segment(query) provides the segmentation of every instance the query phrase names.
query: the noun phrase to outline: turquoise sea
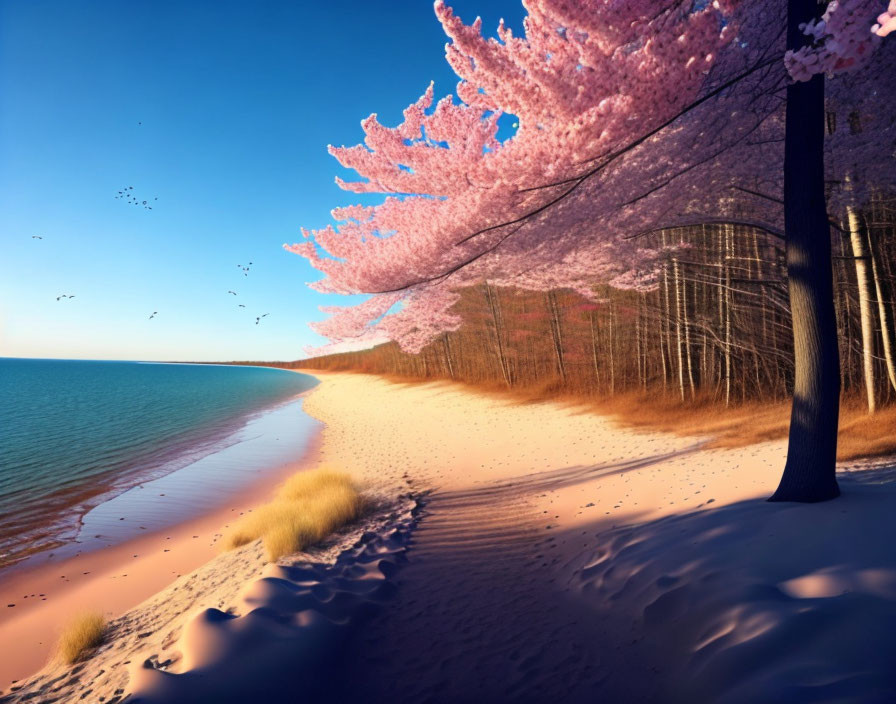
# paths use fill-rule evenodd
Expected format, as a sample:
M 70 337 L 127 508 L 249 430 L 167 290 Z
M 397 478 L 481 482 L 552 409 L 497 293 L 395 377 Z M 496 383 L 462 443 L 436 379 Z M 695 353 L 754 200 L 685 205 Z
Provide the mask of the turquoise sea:
M 101 361 L 16 359 L 0 358 L 0 568 L 35 553 L 61 556 L 124 540 L 147 530 L 159 529 L 226 501 L 264 473 L 302 455 L 319 424 L 302 412 L 300 395 L 317 384 L 313 377 L 289 371 L 260 367 Z

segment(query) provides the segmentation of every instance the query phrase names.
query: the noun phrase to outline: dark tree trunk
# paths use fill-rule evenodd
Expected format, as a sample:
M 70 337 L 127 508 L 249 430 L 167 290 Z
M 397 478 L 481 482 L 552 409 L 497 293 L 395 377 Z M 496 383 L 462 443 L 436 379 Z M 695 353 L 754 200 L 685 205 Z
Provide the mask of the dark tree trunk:
M 795 376 L 787 461 L 781 481 L 771 501 L 820 502 L 840 495 L 835 473 L 840 388 L 839 359 L 833 296 L 830 234 L 824 195 L 823 143 L 824 133 L 824 77 L 817 74 L 812 80 L 790 85 L 787 90 L 784 185 L 787 273 L 793 323 Z M 816 0 L 789 0 L 787 47 L 796 49 L 803 45 L 805 39 L 798 25 L 812 20 L 820 10 Z

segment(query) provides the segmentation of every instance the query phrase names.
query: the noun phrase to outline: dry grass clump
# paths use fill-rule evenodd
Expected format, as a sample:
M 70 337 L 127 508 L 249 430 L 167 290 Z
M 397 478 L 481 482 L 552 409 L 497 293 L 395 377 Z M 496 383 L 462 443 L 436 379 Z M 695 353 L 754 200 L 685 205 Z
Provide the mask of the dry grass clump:
M 106 618 L 99 612 L 84 612 L 75 616 L 65 627 L 60 635 L 57 645 L 57 652 L 60 659 L 67 664 L 72 664 L 89 656 L 93 650 L 103 642 L 107 627 Z
M 325 468 L 300 473 L 290 478 L 280 489 L 274 500 L 255 509 L 241 518 L 225 536 L 224 543 L 226 549 L 233 549 L 262 538 L 268 560 L 273 562 L 282 557 L 302 550 L 319 542 L 344 525 L 359 517 L 364 507 L 364 499 L 346 474 Z

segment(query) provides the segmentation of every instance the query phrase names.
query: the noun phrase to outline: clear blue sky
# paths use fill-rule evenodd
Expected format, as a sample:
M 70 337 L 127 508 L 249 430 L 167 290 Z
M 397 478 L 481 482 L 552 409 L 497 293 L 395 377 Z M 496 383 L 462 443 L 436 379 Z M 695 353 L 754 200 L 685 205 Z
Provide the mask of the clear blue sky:
M 344 298 L 316 294 L 304 284 L 320 277 L 304 260 L 281 249 L 281 243 L 300 239 L 299 227 L 326 226 L 332 206 L 359 201 L 359 197 L 339 190 L 332 181 L 341 168 L 326 152 L 326 144 L 357 144 L 363 137 L 359 121 L 374 111 L 386 125 L 397 124 L 403 109 L 435 81 L 437 97 L 453 91 L 457 80 L 444 58 L 445 37 L 428 0 L 166 1 L 1 0 L 0 5 L 0 309 L 0 356 L 171 360 L 296 359 L 303 345 L 323 342 L 306 324 L 322 317 L 317 305 L 349 302 Z M 468 24 L 479 14 L 492 32 L 502 16 L 516 29 L 524 15 L 519 0 L 456 0 L 452 5 Z M 154 207 L 150 212 L 114 198 L 126 186 Z M 236 267 L 253 261 L 247 278 Z M 259 326 L 253 319 L 269 312 Z

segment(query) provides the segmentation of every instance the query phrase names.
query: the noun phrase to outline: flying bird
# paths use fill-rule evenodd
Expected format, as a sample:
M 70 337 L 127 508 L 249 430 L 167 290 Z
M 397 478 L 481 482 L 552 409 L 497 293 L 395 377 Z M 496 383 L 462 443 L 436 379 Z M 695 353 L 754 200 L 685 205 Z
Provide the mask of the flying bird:
M 43 238 L 42 236 L 32 235 L 32 239 L 37 239 L 42 240 Z
M 153 319 L 157 314 L 159 312 L 155 311 L 149 318 L 149 320 Z
M 235 295 L 236 297 L 237 293 L 231 290 L 228 290 L 228 293 L 231 294 Z
M 238 307 L 244 308 L 247 307 L 243 304 L 238 304 Z
M 57 296 L 56 299 L 58 301 L 63 298 L 67 298 L 69 296 L 65 295 L 59 295 L 61 296 Z

